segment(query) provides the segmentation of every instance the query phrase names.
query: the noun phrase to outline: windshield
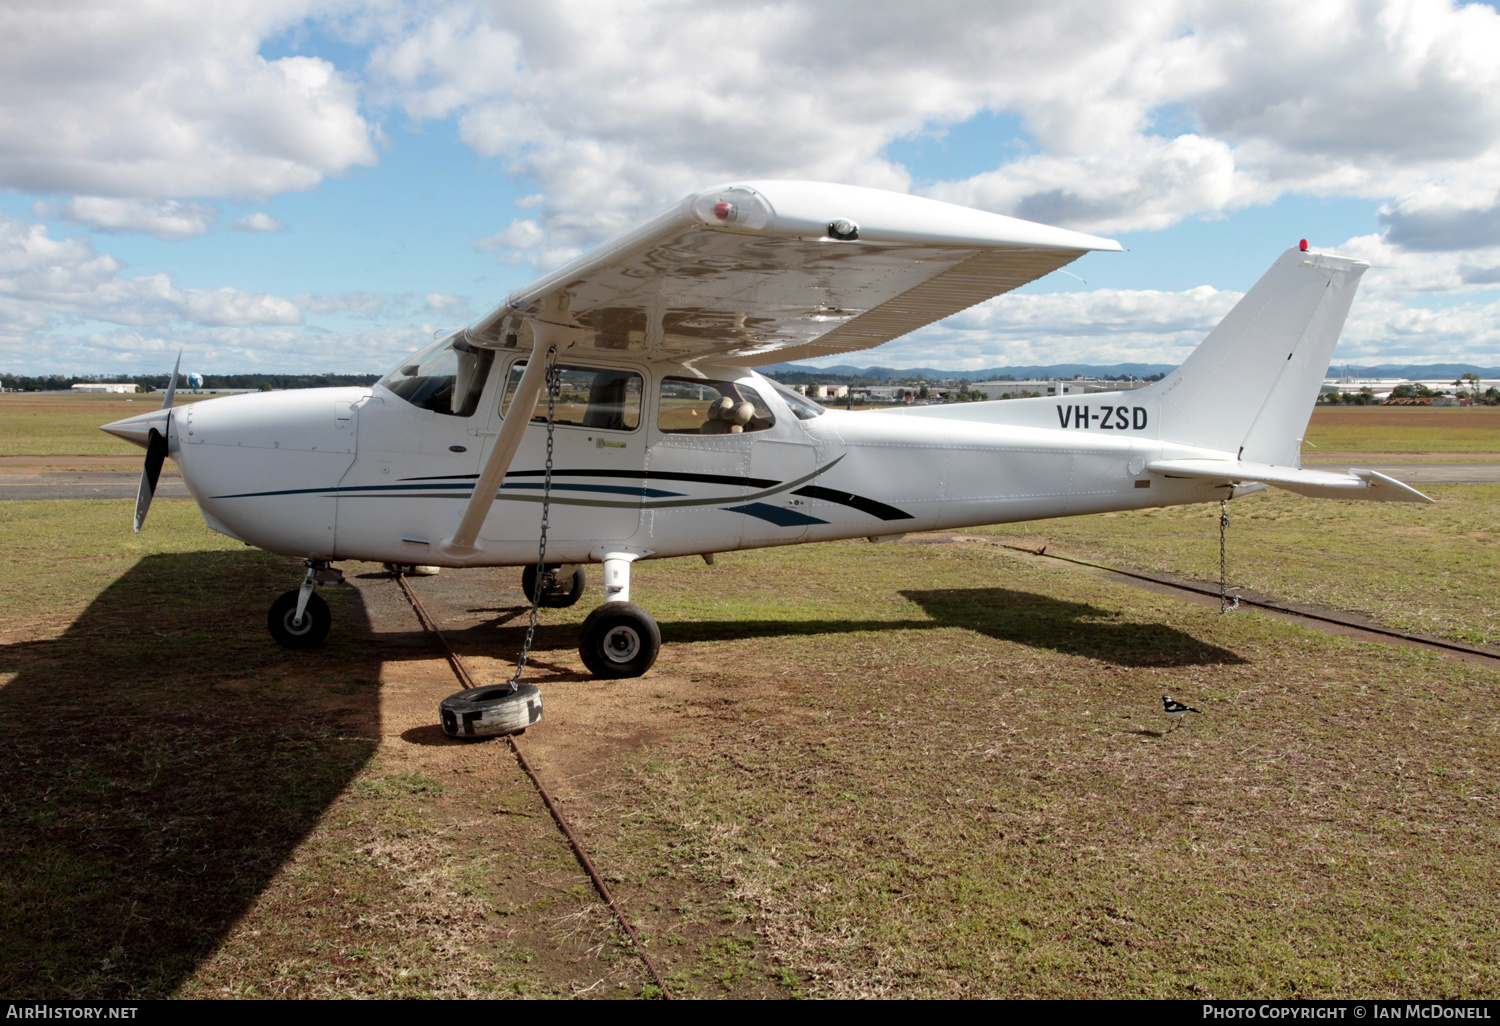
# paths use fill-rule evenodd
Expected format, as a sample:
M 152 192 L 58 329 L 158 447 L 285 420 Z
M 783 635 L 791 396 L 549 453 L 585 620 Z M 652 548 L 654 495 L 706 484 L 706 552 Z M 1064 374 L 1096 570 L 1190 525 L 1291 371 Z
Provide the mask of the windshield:
M 416 354 L 381 379 L 380 384 L 413 405 L 444 415 L 470 417 L 477 408 L 481 393 L 493 359 L 493 351 L 472 346 L 458 333 L 441 340 Z
M 824 407 L 774 380 L 767 378 L 767 380 L 787 404 L 796 418 L 804 421 L 812 419 L 826 412 Z

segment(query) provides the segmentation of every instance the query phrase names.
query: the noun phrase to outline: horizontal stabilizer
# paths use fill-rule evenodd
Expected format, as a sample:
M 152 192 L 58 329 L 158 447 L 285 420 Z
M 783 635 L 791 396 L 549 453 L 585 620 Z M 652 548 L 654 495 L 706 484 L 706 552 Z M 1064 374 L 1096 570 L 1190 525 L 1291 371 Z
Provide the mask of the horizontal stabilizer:
M 1223 481 L 1227 483 L 1261 482 L 1310 497 L 1433 503 L 1433 499 L 1395 479 L 1371 470 L 1350 469 L 1347 473 L 1282 467 L 1265 464 L 1225 460 L 1197 459 L 1157 460 L 1148 464 L 1147 470 L 1169 476 Z

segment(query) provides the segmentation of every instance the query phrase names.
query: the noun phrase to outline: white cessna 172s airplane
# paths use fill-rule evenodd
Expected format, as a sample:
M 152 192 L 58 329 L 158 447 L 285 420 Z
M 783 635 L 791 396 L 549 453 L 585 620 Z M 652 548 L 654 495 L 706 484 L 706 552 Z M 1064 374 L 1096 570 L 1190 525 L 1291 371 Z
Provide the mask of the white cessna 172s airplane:
M 1210 501 L 1274 485 L 1313 497 L 1432 501 L 1404 484 L 1366 469 L 1337 473 L 1301 469 L 1300 443 L 1365 263 L 1295 247 L 1281 256 L 1176 372 L 1141 390 L 853 413 L 825 409 L 753 371 L 757 365 L 865 350 L 1041 277 L 1092 250 L 1121 250 L 1114 241 L 908 195 L 821 183 L 755 180 L 703 191 L 511 295 L 488 316 L 411 356 L 372 387 L 289 391 L 228 397 L 162 409 L 103 427 L 148 449 L 135 522 L 140 530 L 164 457 L 173 456 L 209 527 L 259 548 L 306 560 L 305 581 L 271 605 L 270 631 L 283 646 L 313 647 L 328 633 L 330 614 L 314 587 L 341 578 L 332 561 L 359 560 L 452 567 L 527 565 L 526 592 L 545 605 L 571 605 L 583 591 L 583 563 L 604 564 L 605 600 L 581 625 L 583 662 L 602 679 L 642 675 L 656 660 L 661 636 L 649 612 L 628 601 L 634 561 L 783 545 Z M 544 558 L 538 556 L 544 510 L 548 519 Z

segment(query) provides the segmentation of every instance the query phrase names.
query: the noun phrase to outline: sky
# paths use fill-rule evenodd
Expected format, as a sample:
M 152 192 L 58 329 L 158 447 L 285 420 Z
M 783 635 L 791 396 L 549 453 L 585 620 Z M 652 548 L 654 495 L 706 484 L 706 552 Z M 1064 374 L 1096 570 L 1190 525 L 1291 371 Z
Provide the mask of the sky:
M 840 363 L 967 370 L 1010 365 L 1178 363 L 1284 250 L 1300 240 L 1370 262 L 1334 360 L 1353 363 L 1500 363 L 1500 14 L 1493 5 L 1445 2 L 1055 0 L 934 3 L 859 1 L 504 0 L 221 0 L 217 3 L 11 0 L 0 8 L 0 372 L 105 374 L 164 373 L 182 350 L 184 369 L 202 372 L 381 372 L 440 333 L 483 316 L 511 291 L 693 191 L 738 177 L 819 179 L 908 192 L 1119 239 L 1127 252 L 1089 254 L 1062 272 Z

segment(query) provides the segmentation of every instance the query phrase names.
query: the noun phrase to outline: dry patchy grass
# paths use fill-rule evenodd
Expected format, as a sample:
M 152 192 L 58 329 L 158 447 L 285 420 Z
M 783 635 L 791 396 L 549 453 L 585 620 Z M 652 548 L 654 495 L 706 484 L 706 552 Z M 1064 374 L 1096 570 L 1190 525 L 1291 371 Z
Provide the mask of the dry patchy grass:
M 1213 996 L 1492 995 L 1499 986 L 1493 847 L 1500 834 L 1498 675 L 1426 654 L 1331 638 L 1253 615 L 1229 616 L 1103 580 L 1089 572 L 1037 565 L 987 546 L 844 546 L 759 553 L 730 569 L 673 566 L 640 592 L 670 639 L 658 681 L 679 732 L 623 766 L 625 816 L 598 836 L 608 862 L 626 875 L 687 875 L 724 896 L 706 911 L 754 929 L 753 965 L 815 996 Z M 729 573 L 748 584 L 748 626 L 692 604 Z M 1184 696 L 1206 712 L 1166 735 L 1161 694 Z M 777 611 L 770 600 L 801 582 L 805 603 Z M 718 702 L 694 695 L 691 673 L 710 681 Z
M 99 425 L 159 409 L 162 396 L 142 395 L 73 394 L 62 392 L 0 394 L 0 455 L 105 454 L 140 454 L 135 446 L 98 430 Z M 183 404 L 211 397 L 179 396 L 176 403 Z
M 1388 626 L 1482 644 L 1500 642 L 1500 485 L 1434 485 L 1426 487 L 1437 505 L 1306 499 L 1274 488 L 1231 502 L 1228 542 L 1228 583 L 1287 600 L 1365 613 Z M 1196 505 L 998 526 L 981 530 L 1034 548 L 1046 544 L 1060 552 L 1124 568 L 1178 574 L 1197 580 L 1217 582 L 1219 574 L 1218 506 Z
M 589 605 L 546 613 L 533 663 L 548 715 L 522 739 L 677 990 L 688 996 L 1493 996 L 1500 988 L 1494 847 L 1500 838 L 1500 674 L 1426 653 L 1336 638 L 1248 613 L 1228 615 L 987 545 L 840 543 L 638 565 L 633 591 L 660 620 L 666 645 L 656 668 L 638 681 L 594 682 L 581 673 L 572 629 Z M 8 607 L 0 657 L 0 990 L 19 996 L 637 995 L 645 979 L 501 745 L 449 745 L 435 728 L 435 701 L 456 687 L 387 577 L 354 566 L 356 588 L 334 591 L 336 631 L 317 654 L 284 654 L 264 638 L 264 604 L 297 576 L 286 561 L 206 541 L 181 502 L 162 501 L 141 540 L 128 534 L 125 502 L 15 505 L 0 542 L 28 560 L 5 585 L 57 580 Z M 431 610 L 483 682 L 505 673 L 522 636 L 513 571 L 462 571 L 416 582 Z M 1328 551 L 1353 530 L 1344 507 L 1268 495 L 1260 530 L 1286 529 L 1281 545 Z M 1107 529 L 1164 555 L 1211 528 L 1208 509 L 1090 520 L 1077 538 L 1105 547 Z M 1348 553 L 1371 579 L 1427 550 L 1398 534 Z M 1444 515 L 1493 523 L 1494 489 L 1456 489 Z M 1159 710 L 1165 692 L 1205 710 L 1170 734 Z M 1289 581 L 1319 579 L 1320 567 L 1281 556 Z M 1441 609 L 1430 578 L 1416 578 L 1413 594 Z
M 1340 407 L 1318 406 L 1314 411 L 1304 439 L 1312 445 L 1304 450 L 1304 458 L 1316 459 L 1320 451 L 1397 453 L 1500 452 L 1500 407 Z

